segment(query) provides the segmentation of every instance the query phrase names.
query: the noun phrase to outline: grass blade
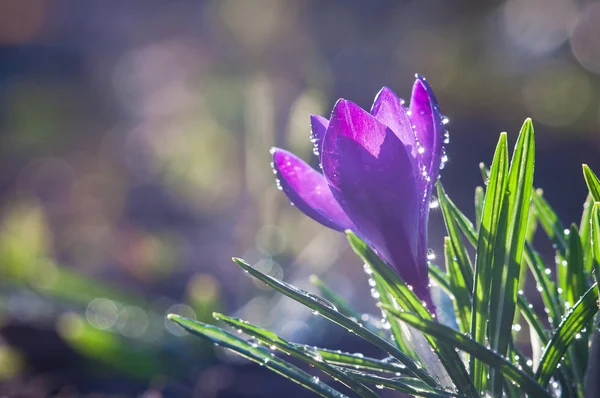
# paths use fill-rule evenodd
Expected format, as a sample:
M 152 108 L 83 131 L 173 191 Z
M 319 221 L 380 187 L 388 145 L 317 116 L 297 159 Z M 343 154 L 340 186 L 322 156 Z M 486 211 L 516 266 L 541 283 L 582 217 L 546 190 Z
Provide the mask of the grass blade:
M 529 303 L 523 295 L 519 294 L 517 301 L 517 305 L 522 316 L 528 323 L 530 328 L 535 334 L 540 343 L 543 345 L 547 344 L 549 339 L 547 330 L 545 328 L 543 323 L 533 309 L 533 305 Z
M 255 338 L 271 348 L 274 347 L 280 351 L 305 362 L 329 375 L 335 380 L 340 382 L 360 396 L 370 398 L 378 398 L 377 394 L 354 378 L 338 368 L 327 363 L 319 353 L 316 348 L 303 345 L 291 344 L 274 333 L 251 324 L 243 320 L 216 313 L 213 315 L 216 320 L 223 322 L 232 327 L 246 334 Z
M 437 184 L 438 197 L 444 220 L 454 255 L 452 258 L 456 257 L 456 261 L 468 289 L 471 292 L 473 288 L 473 267 L 469 257 L 455 217 L 453 215 L 452 209 L 454 205 L 446 193 L 440 181 Z
M 485 191 L 483 187 L 479 186 L 477 186 L 475 190 L 475 201 L 474 199 L 475 207 L 475 223 L 476 227 L 481 225 L 483 211 L 483 207 L 485 195 Z
M 317 275 L 311 275 L 309 278 L 310 282 L 319 289 L 322 297 L 334 305 L 338 310 L 341 313 L 347 317 L 357 320 L 361 319 L 362 314 L 357 310 L 353 308 L 350 304 L 325 284 Z M 387 337 L 385 331 L 380 328 L 378 328 L 370 322 L 367 322 L 363 324 L 369 330 L 383 338 Z
M 471 292 L 472 288 L 469 288 L 469 284 L 465 276 L 461 272 L 458 262 L 453 259 L 459 259 L 455 254 L 450 238 L 446 237 L 444 243 L 445 260 L 447 271 L 449 278 L 449 283 L 451 287 L 453 300 L 456 312 L 459 329 L 462 333 L 466 333 L 470 332 L 471 312 L 471 308 L 472 304 L 471 299 Z
M 471 326 L 471 334 L 478 343 L 485 345 L 487 337 L 487 324 L 489 316 L 489 297 L 492 272 L 491 268 L 494 258 L 497 238 L 506 187 L 508 168 L 507 136 L 503 132 L 497 145 L 488 181 L 488 186 L 485 197 L 480 231 L 477 244 L 473 294 L 473 302 Z M 481 392 L 486 389 L 487 380 L 484 365 L 477 357 L 471 357 L 470 369 L 474 384 L 476 389 Z
M 478 232 L 473 224 L 464 213 L 462 213 L 454 203 L 450 199 L 446 203 L 449 211 L 452 216 L 461 230 L 472 247 L 476 248 L 477 244 L 478 236 Z
M 424 381 L 428 384 L 433 386 L 437 386 L 436 381 L 419 365 L 414 362 L 411 358 L 401 351 L 393 344 L 367 329 L 361 324 L 348 318 L 340 313 L 332 304 L 318 297 L 289 284 L 262 273 L 251 266 L 244 261 L 238 258 L 232 259 L 243 269 L 251 275 L 273 288 L 305 306 L 327 319 L 339 325 L 383 350 L 403 363 L 412 374 Z
M 566 283 L 564 288 L 566 299 L 570 304 L 569 306 L 576 302 L 585 292 L 589 288 L 584 274 L 583 263 L 583 250 L 581 244 L 581 240 L 576 226 L 572 225 L 570 229 L 567 254 L 566 253 L 567 262 Z
M 566 298 L 565 307 L 568 311 L 571 305 L 575 303 L 585 292 L 589 288 L 584 274 L 583 251 L 581 244 L 581 239 L 578 232 L 577 227 L 573 224 L 570 228 L 568 236 L 568 247 L 566 255 L 567 262 L 565 279 L 566 283 L 564 289 Z M 588 336 L 587 332 L 582 332 L 580 337 L 568 351 L 568 362 L 576 381 L 576 386 L 582 386 L 585 369 L 585 363 L 587 363 L 588 340 Z
M 386 372 L 400 375 L 400 373 L 406 372 L 406 366 L 396 361 L 396 358 L 391 357 L 381 360 L 364 356 L 365 355 L 359 354 L 345 353 L 338 350 L 337 351 L 319 348 L 317 348 L 317 351 L 325 361 L 334 365 L 356 369 L 374 370 L 380 372 Z
M 543 190 L 537 189 L 532 195 L 532 203 L 537 213 L 540 224 L 547 235 L 556 247 L 560 254 L 564 256 L 567 246 L 564 236 L 565 227 L 564 226 L 552 208 L 548 203 L 543 196 Z
M 313 274 L 309 278 L 310 283 L 317 287 L 321 294 L 321 296 L 333 304 L 338 310 L 340 312 L 346 316 L 355 318 L 356 319 L 360 319 L 361 315 L 359 311 L 355 309 L 345 300 L 334 291 L 325 284 L 318 276 Z
M 506 185 L 506 196 L 503 202 L 503 213 L 506 212 L 506 234 L 498 233 L 499 246 L 495 252 L 492 271 L 492 284 L 490 294 L 490 344 L 492 348 L 502 355 L 506 355 L 511 339 L 511 331 L 515 313 L 523 249 L 526 241 L 534 171 L 534 132 L 531 120 L 527 119 L 524 123 L 514 148 Z M 502 378 L 491 373 L 492 395 L 502 394 L 503 385 Z
M 425 319 L 433 319 L 432 315 L 414 293 L 387 264 L 383 262 L 369 246 L 351 231 L 347 231 L 348 240 L 351 246 L 354 250 L 363 260 L 367 264 L 371 267 L 372 272 L 378 275 L 383 283 L 386 289 L 404 310 L 410 311 L 418 314 Z M 476 392 L 468 374 L 462 363 L 460 358 L 453 348 L 444 344 L 438 344 L 435 340 L 428 338 L 429 343 L 433 349 L 455 385 L 462 394 L 472 394 Z
M 389 378 L 382 377 L 377 375 L 359 372 L 354 372 L 356 378 L 365 382 L 374 384 L 379 388 L 387 388 L 409 394 L 416 397 L 441 398 L 460 397 L 464 396 L 438 389 L 433 389 L 418 379 L 405 377 Z
M 526 262 L 536 281 L 537 289 L 540 293 L 544 304 L 548 312 L 550 324 L 557 328 L 560 321 L 561 309 L 557 288 L 551 277 L 551 269 L 546 267 L 538 252 L 534 250 L 530 244 L 526 244 L 524 257 Z
M 585 180 L 588 187 L 590 193 L 592 197 L 595 202 L 600 202 L 600 181 L 596 175 L 589 167 L 587 164 L 583 164 L 582 166 Z
M 600 325 L 597 325 L 590 348 L 590 358 L 587 369 L 584 390 L 588 395 L 590 397 L 596 397 L 600 396 L 600 380 L 597 375 L 600 374 Z
M 600 283 L 600 202 L 598 202 L 593 205 L 591 221 L 591 228 L 592 248 L 594 263 L 594 272 L 596 281 Z
M 392 320 L 387 319 L 387 314 L 382 310 L 382 316 L 389 326 L 394 341 L 397 345 L 399 349 L 415 360 L 419 360 L 418 354 L 416 353 L 411 344 L 411 340 L 410 331 L 406 330 L 407 327 L 402 325 L 394 319 Z M 371 276 L 379 295 L 379 302 L 394 306 L 398 306 L 398 305 L 386 289 L 384 284 L 380 277 L 376 274 Z
M 535 279 L 544 304 L 547 309 L 551 324 L 556 328 L 560 321 L 561 307 L 558 292 L 555 284 L 551 277 L 551 270 L 544 265 L 543 261 L 538 253 L 528 241 L 525 245 L 524 258 Z M 478 234 L 470 220 L 456 207 L 452 201 L 448 201 L 447 205 L 450 212 L 470 244 L 476 248 L 478 238 Z M 538 194 L 533 193 L 532 198 Z M 598 255 L 600 259 L 600 250 Z
M 169 314 L 167 318 L 176 323 L 191 333 L 211 341 L 216 344 L 228 348 L 242 356 L 263 366 L 279 374 L 324 397 L 341 398 L 347 396 L 321 382 L 318 378 L 314 377 L 293 365 L 277 357 L 273 356 L 271 352 L 263 347 L 254 347 L 244 340 L 236 336 L 217 327 L 199 322 L 174 314 Z
M 597 303 L 598 297 L 598 291 L 596 284 L 588 290 L 572 308 L 568 315 L 564 319 L 552 337 L 545 349 L 536 373 L 536 378 L 542 386 L 546 386 L 556 369 L 569 346 L 575 340 L 578 333 L 587 325 L 591 322 L 594 316 L 598 311 L 598 307 Z
M 591 241 L 591 224 L 592 210 L 594 203 L 593 197 L 589 193 L 583 206 L 583 210 L 579 229 L 583 251 L 584 263 L 584 271 L 587 276 L 592 275 L 593 263 L 593 257 Z
M 461 350 L 465 351 L 474 357 L 503 373 L 506 377 L 519 385 L 522 389 L 522 391 L 536 397 L 550 397 L 547 391 L 525 372 L 521 370 L 515 365 L 506 359 L 470 338 L 453 329 L 430 320 L 421 319 L 417 315 L 406 312 L 400 312 L 388 307 L 390 314 L 396 317 L 440 341 L 443 341 Z

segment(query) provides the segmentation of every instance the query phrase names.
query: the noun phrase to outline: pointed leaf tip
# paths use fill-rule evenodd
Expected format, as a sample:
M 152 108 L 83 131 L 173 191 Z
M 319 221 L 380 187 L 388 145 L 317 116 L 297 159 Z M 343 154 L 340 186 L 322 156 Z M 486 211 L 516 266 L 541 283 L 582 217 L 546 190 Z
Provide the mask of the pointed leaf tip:
M 585 181 L 589 191 L 592 196 L 593 200 L 597 202 L 600 201 L 600 181 L 596 175 L 587 164 L 583 164 L 582 167 Z
M 180 315 L 172 313 L 171 313 L 167 315 L 167 319 L 174 322 L 178 322 L 182 320 L 182 317 Z

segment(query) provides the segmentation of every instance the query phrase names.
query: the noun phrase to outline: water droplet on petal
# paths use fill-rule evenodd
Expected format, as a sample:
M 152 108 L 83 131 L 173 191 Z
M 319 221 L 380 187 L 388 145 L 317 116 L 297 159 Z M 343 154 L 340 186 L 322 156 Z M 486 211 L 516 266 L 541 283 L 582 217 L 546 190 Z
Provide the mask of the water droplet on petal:
M 435 260 L 436 256 L 432 249 L 428 249 L 427 255 L 427 259 L 430 261 Z

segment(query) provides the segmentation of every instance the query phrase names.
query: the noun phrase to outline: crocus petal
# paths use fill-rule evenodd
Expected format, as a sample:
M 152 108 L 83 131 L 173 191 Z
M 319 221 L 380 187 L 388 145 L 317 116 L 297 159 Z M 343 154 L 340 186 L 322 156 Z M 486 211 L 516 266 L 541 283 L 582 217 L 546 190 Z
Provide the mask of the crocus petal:
M 298 157 L 287 151 L 273 147 L 273 168 L 277 176 L 280 186 L 294 206 L 316 221 L 330 228 L 340 231 L 348 229 L 356 229 L 352 223 L 345 214 L 333 196 L 323 175 L 315 170 Z
M 421 161 L 421 174 L 418 178 L 422 200 L 420 209 L 419 232 L 419 246 L 417 258 L 419 262 L 426 262 L 427 244 L 427 229 L 429 213 L 429 202 L 433 186 L 438 178 L 441 160 L 443 153 L 443 137 L 445 129 L 437 100 L 430 86 L 424 78 L 418 75 L 413 87 L 410 108 L 410 118 L 415 128 L 417 138 L 422 148 L 419 152 Z
M 410 108 L 410 113 L 409 117 L 415 129 L 417 138 L 422 147 L 421 162 L 427 175 L 430 185 L 434 184 L 439 174 L 439 170 L 443 149 L 443 136 L 445 129 L 442 118 L 436 98 L 431 88 L 425 79 L 418 75 L 413 87 Z
M 400 139 L 388 127 L 353 103 L 342 99 L 335 105 L 323 143 L 321 159 L 324 174 L 330 186 L 331 191 L 360 234 L 367 237 L 372 245 L 399 273 L 406 282 L 412 285 L 418 295 L 423 299 L 429 301 L 428 282 L 426 263 L 417 264 L 418 229 L 420 197 L 412 168 L 411 158 Z
M 371 114 L 395 133 L 410 153 L 412 158 L 417 159 L 417 151 L 415 135 L 414 131 L 412 127 L 412 123 L 408 116 L 402 100 L 396 96 L 392 90 L 387 87 L 383 87 L 377 95 L 371 109 Z M 416 168 L 416 161 L 412 166 Z
M 330 121 L 323 117 L 316 115 L 310 115 L 311 129 L 311 140 L 313 144 L 315 149 L 315 153 L 320 154 L 323 140 L 326 131 Z

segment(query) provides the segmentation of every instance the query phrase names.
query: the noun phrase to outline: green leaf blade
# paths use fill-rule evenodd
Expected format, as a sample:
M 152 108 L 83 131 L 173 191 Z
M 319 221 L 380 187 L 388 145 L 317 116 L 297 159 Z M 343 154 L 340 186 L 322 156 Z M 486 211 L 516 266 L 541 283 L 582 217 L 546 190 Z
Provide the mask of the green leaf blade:
M 596 281 L 600 283 L 600 202 L 596 202 L 593 206 L 591 220 L 591 235 L 592 251 L 594 267 L 594 272 Z
M 339 325 L 383 350 L 403 363 L 412 374 L 424 381 L 428 384 L 433 386 L 437 386 L 437 382 L 419 365 L 414 362 L 411 358 L 400 350 L 394 345 L 364 327 L 360 324 L 342 315 L 333 305 L 324 303 L 317 297 L 301 290 L 289 284 L 262 273 L 239 258 L 233 258 L 234 262 L 251 275 L 278 291 L 307 307 L 327 319 Z
M 439 324 L 430 320 L 423 319 L 414 314 L 398 311 L 392 308 L 386 307 L 390 314 L 434 337 L 434 338 L 452 345 L 465 352 L 503 373 L 506 377 L 518 384 L 522 389 L 526 393 L 536 397 L 550 397 L 547 391 L 525 372 L 521 370 L 515 365 L 501 356 L 470 338 L 444 325 Z
M 598 298 L 598 291 L 596 284 L 588 290 L 572 308 L 571 312 L 564 318 L 559 327 L 555 332 L 545 349 L 536 372 L 536 378 L 542 386 L 546 386 L 561 360 L 561 359 L 582 328 L 589 324 L 598 310 L 597 302 Z
M 263 366 L 293 381 L 307 389 L 324 397 L 333 398 L 346 398 L 346 395 L 330 387 L 316 378 L 293 365 L 285 361 L 258 347 L 254 347 L 246 341 L 235 336 L 217 327 L 196 321 L 174 314 L 169 314 L 167 318 L 176 323 L 187 331 L 203 338 L 230 349 L 242 356 Z
M 515 146 L 507 180 L 506 193 L 501 214 L 505 214 L 505 218 L 498 221 L 503 227 L 498 229 L 498 246 L 495 251 L 492 272 L 492 283 L 490 295 L 490 319 L 489 328 L 490 344 L 493 349 L 502 355 L 506 355 L 511 341 L 511 331 L 514 318 L 516 304 L 523 250 L 526 241 L 531 198 L 533 187 L 534 163 L 534 132 L 531 120 L 527 119 L 522 128 Z M 502 379 L 495 374 L 491 373 L 492 395 L 502 394 Z
M 383 262 L 371 248 L 361 239 L 351 231 L 346 231 L 349 243 L 354 250 L 370 267 L 373 273 L 379 276 L 385 287 L 403 309 L 417 313 L 422 317 L 428 319 L 433 318 L 430 312 L 412 290 L 399 277 L 387 264 Z M 462 363 L 460 358 L 453 348 L 442 344 L 437 344 L 433 339 L 428 339 L 429 343 L 433 349 L 455 385 L 461 393 L 470 394 L 476 392 L 467 372 Z
M 595 202 L 600 202 L 600 181 L 596 175 L 589 167 L 587 164 L 583 164 L 582 166 L 585 180 L 588 187 L 590 193 L 592 197 Z
M 487 338 L 487 324 L 489 316 L 490 284 L 492 274 L 491 269 L 496 249 L 495 244 L 499 227 L 506 187 L 508 170 L 508 155 L 506 134 L 502 133 L 495 152 L 488 180 L 488 185 L 484 201 L 484 206 L 476 253 L 471 330 L 471 334 L 478 343 L 485 345 Z M 471 373 L 475 387 L 480 393 L 486 389 L 487 381 L 484 365 L 477 357 L 471 357 L 470 366 Z
M 458 258 L 455 254 L 450 238 L 446 237 L 444 245 L 445 256 L 445 260 L 455 308 L 457 314 L 457 318 L 459 329 L 462 333 L 469 333 L 471 328 L 471 308 L 472 304 L 471 297 L 471 290 L 473 289 L 468 286 L 473 284 L 468 282 L 458 265 L 458 261 L 454 261 L 455 258 Z
M 460 229 L 455 216 L 452 210 L 455 206 L 446 193 L 440 181 L 437 184 L 438 195 L 440 206 L 452 248 L 454 254 L 453 258 L 456 257 L 456 262 L 467 285 L 468 290 L 472 292 L 473 286 L 473 267 L 469 257 L 462 237 L 460 233 Z
M 310 348 L 307 346 L 295 344 L 291 344 L 274 333 L 251 324 L 243 320 L 216 313 L 213 315 L 215 319 L 241 331 L 246 334 L 253 337 L 267 345 L 301 360 L 322 371 L 352 390 L 361 397 L 368 398 L 378 398 L 377 394 L 352 376 L 345 373 L 338 368 L 327 363 L 319 353 L 316 348 Z

